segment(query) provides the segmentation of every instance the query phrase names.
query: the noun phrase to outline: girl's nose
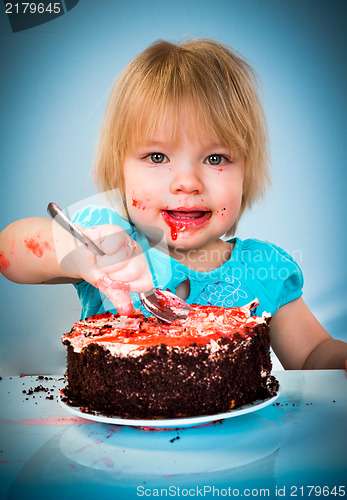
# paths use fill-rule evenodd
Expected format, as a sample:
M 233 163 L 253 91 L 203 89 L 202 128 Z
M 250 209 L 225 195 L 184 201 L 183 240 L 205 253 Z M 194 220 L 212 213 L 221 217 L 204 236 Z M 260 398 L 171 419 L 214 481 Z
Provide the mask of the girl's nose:
M 201 194 L 204 188 L 202 180 L 200 179 L 197 166 L 190 165 L 186 165 L 181 167 L 173 167 L 174 174 L 174 178 L 171 183 L 170 188 L 171 193 L 176 194 Z

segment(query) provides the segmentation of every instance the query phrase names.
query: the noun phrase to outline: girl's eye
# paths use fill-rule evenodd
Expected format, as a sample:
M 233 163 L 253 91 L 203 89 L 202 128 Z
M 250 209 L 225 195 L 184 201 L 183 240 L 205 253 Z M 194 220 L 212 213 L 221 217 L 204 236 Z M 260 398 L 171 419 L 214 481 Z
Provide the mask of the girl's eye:
M 218 154 L 211 154 L 213 155 L 209 155 L 205 160 L 204 163 L 215 166 L 223 165 L 223 164 L 231 162 L 231 159 L 228 157 L 224 155 Z
M 166 155 L 165 155 L 161 153 L 153 153 L 151 154 L 146 156 L 146 160 L 147 159 L 152 163 L 158 164 L 165 163 L 169 161 Z

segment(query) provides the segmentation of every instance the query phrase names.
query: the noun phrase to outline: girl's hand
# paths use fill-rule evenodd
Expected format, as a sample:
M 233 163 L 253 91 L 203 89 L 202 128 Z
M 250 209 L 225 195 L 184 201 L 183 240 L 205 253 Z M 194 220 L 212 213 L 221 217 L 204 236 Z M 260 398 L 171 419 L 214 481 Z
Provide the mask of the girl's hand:
M 60 250 L 60 265 L 62 269 L 92 284 L 107 296 L 120 314 L 129 314 L 134 310 L 129 292 L 144 292 L 149 290 L 153 287 L 152 276 L 141 248 L 121 227 L 113 225 L 101 225 L 87 229 L 82 230 L 106 255 L 101 256 L 97 255 L 88 249 L 80 242 L 68 235 L 69 241 L 64 238 L 64 242 L 60 241 Z M 60 239 L 62 235 L 59 230 Z

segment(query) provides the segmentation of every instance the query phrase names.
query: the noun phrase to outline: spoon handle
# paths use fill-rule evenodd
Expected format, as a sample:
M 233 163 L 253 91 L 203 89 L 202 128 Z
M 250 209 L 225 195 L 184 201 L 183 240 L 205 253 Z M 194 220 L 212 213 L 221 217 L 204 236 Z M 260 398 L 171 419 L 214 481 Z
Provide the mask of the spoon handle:
M 84 244 L 87 248 L 93 252 L 98 255 L 106 255 L 89 237 L 82 233 L 79 229 L 64 213 L 55 203 L 48 203 L 47 210 L 50 216 L 63 228 L 67 231 L 71 233 L 74 237 Z

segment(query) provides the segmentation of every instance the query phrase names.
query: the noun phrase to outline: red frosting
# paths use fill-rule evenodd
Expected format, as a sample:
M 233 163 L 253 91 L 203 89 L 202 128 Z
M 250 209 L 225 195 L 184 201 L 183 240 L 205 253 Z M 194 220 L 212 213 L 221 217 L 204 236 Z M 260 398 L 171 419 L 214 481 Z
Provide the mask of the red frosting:
M 0 270 L 2 271 L 6 271 L 10 266 L 10 262 L 5 256 L 2 251 L 1 253 L 0 251 Z
M 177 320 L 171 324 L 167 324 L 153 317 L 145 317 L 139 310 L 126 317 L 120 317 L 109 312 L 89 317 L 87 320 L 75 323 L 70 333 L 63 336 L 63 342 L 67 342 L 82 348 L 90 343 L 115 343 L 127 345 L 135 345 L 142 348 L 163 344 L 170 346 L 188 346 L 194 343 L 198 345 L 205 345 L 212 340 L 216 341 L 222 337 L 233 338 L 236 333 L 245 339 L 251 335 L 253 327 L 263 321 L 259 317 L 251 316 L 250 310 L 258 304 L 253 302 L 244 307 L 227 309 L 214 306 L 195 305 L 185 320 Z
M 25 238 L 24 241 L 25 246 L 37 257 L 42 257 L 43 253 L 47 250 L 51 250 L 51 248 L 49 244 L 45 241 L 40 241 L 39 239 L 35 240 L 34 238 Z

